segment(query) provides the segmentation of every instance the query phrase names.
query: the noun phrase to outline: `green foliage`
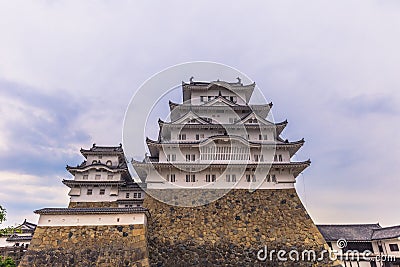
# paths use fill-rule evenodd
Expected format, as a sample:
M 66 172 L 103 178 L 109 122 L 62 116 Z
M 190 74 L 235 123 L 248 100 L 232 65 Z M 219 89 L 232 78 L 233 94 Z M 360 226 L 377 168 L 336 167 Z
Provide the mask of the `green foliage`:
M 13 227 L 5 227 L 7 228 L 0 229 L 0 236 L 5 235 L 13 234 L 14 233 L 20 233 L 22 232 L 21 229 L 17 229 Z M 0 205 L 0 224 L 5 221 L 6 221 L 6 209 L 4 208 Z M 2 267 L 1 264 L 0 267 Z
M 16 265 L 13 259 L 12 259 L 8 257 L 3 260 L 3 257 L 0 256 L 0 267 L 16 267 Z
M 20 229 L 15 228 L 11 226 L 8 227 L 0 229 L 0 236 L 5 235 L 10 235 L 14 233 L 22 233 L 22 230 Z
M 6 209 L 4 208 L 0 205 L 0 224 L 6 220 Z

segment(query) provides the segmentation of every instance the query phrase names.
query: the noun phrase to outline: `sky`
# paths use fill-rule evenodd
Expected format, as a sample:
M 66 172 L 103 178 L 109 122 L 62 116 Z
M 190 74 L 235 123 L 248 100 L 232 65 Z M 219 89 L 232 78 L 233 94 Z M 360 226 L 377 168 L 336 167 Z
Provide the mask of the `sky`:
M 44 207 L 65 207 L 68 203 L 68 189 L 60 181 L 72 178 L 65 168 L 66 164 L 75 165 L 83 160 L 78 149 L 91 147 L 93 143 L 100 145 L 118 145 L 122 140 L 122 127 L 124 115 L 130 99 L 143 82 L 154 74 L 172 65 L 190 61 L 213 61 L 229 65 L 245 73 L 256 83 L 268 100 L 274 103 L 273 112 L 276 122 L 288 119 L 289 123 L 282 136 L 291 140 L 298 140 L 304 137 L 306 142 L 294 159 L 301 160 L 312 159 L 312 165 L 297 178 L 296 189 L 315 223 L 380 223 L 384 226 L 400 224 L 399 200 L 400 184 L 399 140 L 400 120 L 400 81 L 399 77 L 400 57 L 400 2 L 396 0 L 280 1 L 182 1 L 105 1 L 0 1 L 0 204 L 7 209 L 7 225 L 13 225 L 27 219 L 36 223 L 38 218 L 32 211 Z

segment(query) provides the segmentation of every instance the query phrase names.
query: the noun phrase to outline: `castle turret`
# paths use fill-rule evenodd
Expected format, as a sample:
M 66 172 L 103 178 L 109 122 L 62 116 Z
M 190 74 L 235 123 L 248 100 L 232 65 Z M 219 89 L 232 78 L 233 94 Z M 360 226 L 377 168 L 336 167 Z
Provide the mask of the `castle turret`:
M 134 181 L 128 171 L 122 147 L 122 145 L 105 147 L 94 145 L 89 149 L 81 149 L 80 152 L 86 158 L 83 162 L 76 166 L 66 166 L 67 170 L 73 175 L 73 179 L 64 179 L 62 183 L 71 188 L 69 193 L 70 199 L 69 207 L 141 207 L 143 202 L 144 193 L 140 186 Z
M 29 248 L 19 266 L 136 266 L 149 266 L 147 249 L 146 232 L 147 219 L 150 215 L 147 209 L 142 207 L 144 193 L 138 184 L 133 181 L 128 171 L 123 151 L 122 145 L 106 147 L 94 145 L 89 149 L 81 149 L 81 153 L 85 159 L 82 163 L 74 167 L 67 165 L 67 170 L 73 175 L 73 179 L 63 180 L 64 184 L 70 188 L 70 202 L 68 208 L 45 208 L 34 211 L 40 218 Z

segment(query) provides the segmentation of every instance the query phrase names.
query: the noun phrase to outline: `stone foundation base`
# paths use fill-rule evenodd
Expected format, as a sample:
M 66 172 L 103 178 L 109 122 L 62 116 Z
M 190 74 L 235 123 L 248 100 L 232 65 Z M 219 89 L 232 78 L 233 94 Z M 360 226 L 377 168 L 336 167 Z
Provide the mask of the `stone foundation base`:
M 39 267 L 48 266 L 55 267 L 80 266 L 84 267 L 95 266 L 102 266 L 106 267 L 115 266 L 149 266 L 146 237 L 145 233 L 147 228 L 143 225 L 125 225 L 123 226 L 91 226 L 37 227 L 29 249 L 25 254 L 19 266 L 22 267 Z
M 323 250 L 327 250 L 328 246 L 320 233 L 307 213 L 294 189 L 266 190 L 257 190 L 253 193 L 243 189 L 236 189 L 229 192 L 223 197 L 207 205 L 196 207 L 174 207 L 158 201 L 150 197 L 146 196 L 143 206 L 149 209 L 151 215 L 148 221 L 148 241 L 150 265 L 155 266 L 333 266 L 326 255 L 323 261 L 315 262 L 301 259 L 301 253 L 305 250 L 314 250 L 318 257 Z M 300 254 L 300 261 L 278 261 L 276 252 L 271 260 L 262 261 L 256 258 L 258 251 L 266 246 L 268 251 L 284 249 L 288 253 L 295 248 Z M 196 189 L 192 194 L 208 194 Z M 284 255 L 288 258 L 288 254 Z

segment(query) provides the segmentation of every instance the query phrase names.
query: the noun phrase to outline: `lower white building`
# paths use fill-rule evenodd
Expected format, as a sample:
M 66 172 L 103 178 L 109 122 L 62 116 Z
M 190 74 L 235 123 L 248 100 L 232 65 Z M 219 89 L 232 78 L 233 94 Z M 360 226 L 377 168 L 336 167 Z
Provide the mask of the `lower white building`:
M 354 224 L 350 225 L 317 225 L 318 228 L 330 247 L 333 253 L 341 260 L 342 266 L 349 267 L 400 267 L 400 226 L 382 227 L 378 224 Z
M 0 247 L 20 247 L 27 248 L 29 245 L 37 225 L 26 221 L 25 219 L 24 222 L 18 226 L 14 227 L 12 233 L 5 234 L 1 235 L 0 233 Z

